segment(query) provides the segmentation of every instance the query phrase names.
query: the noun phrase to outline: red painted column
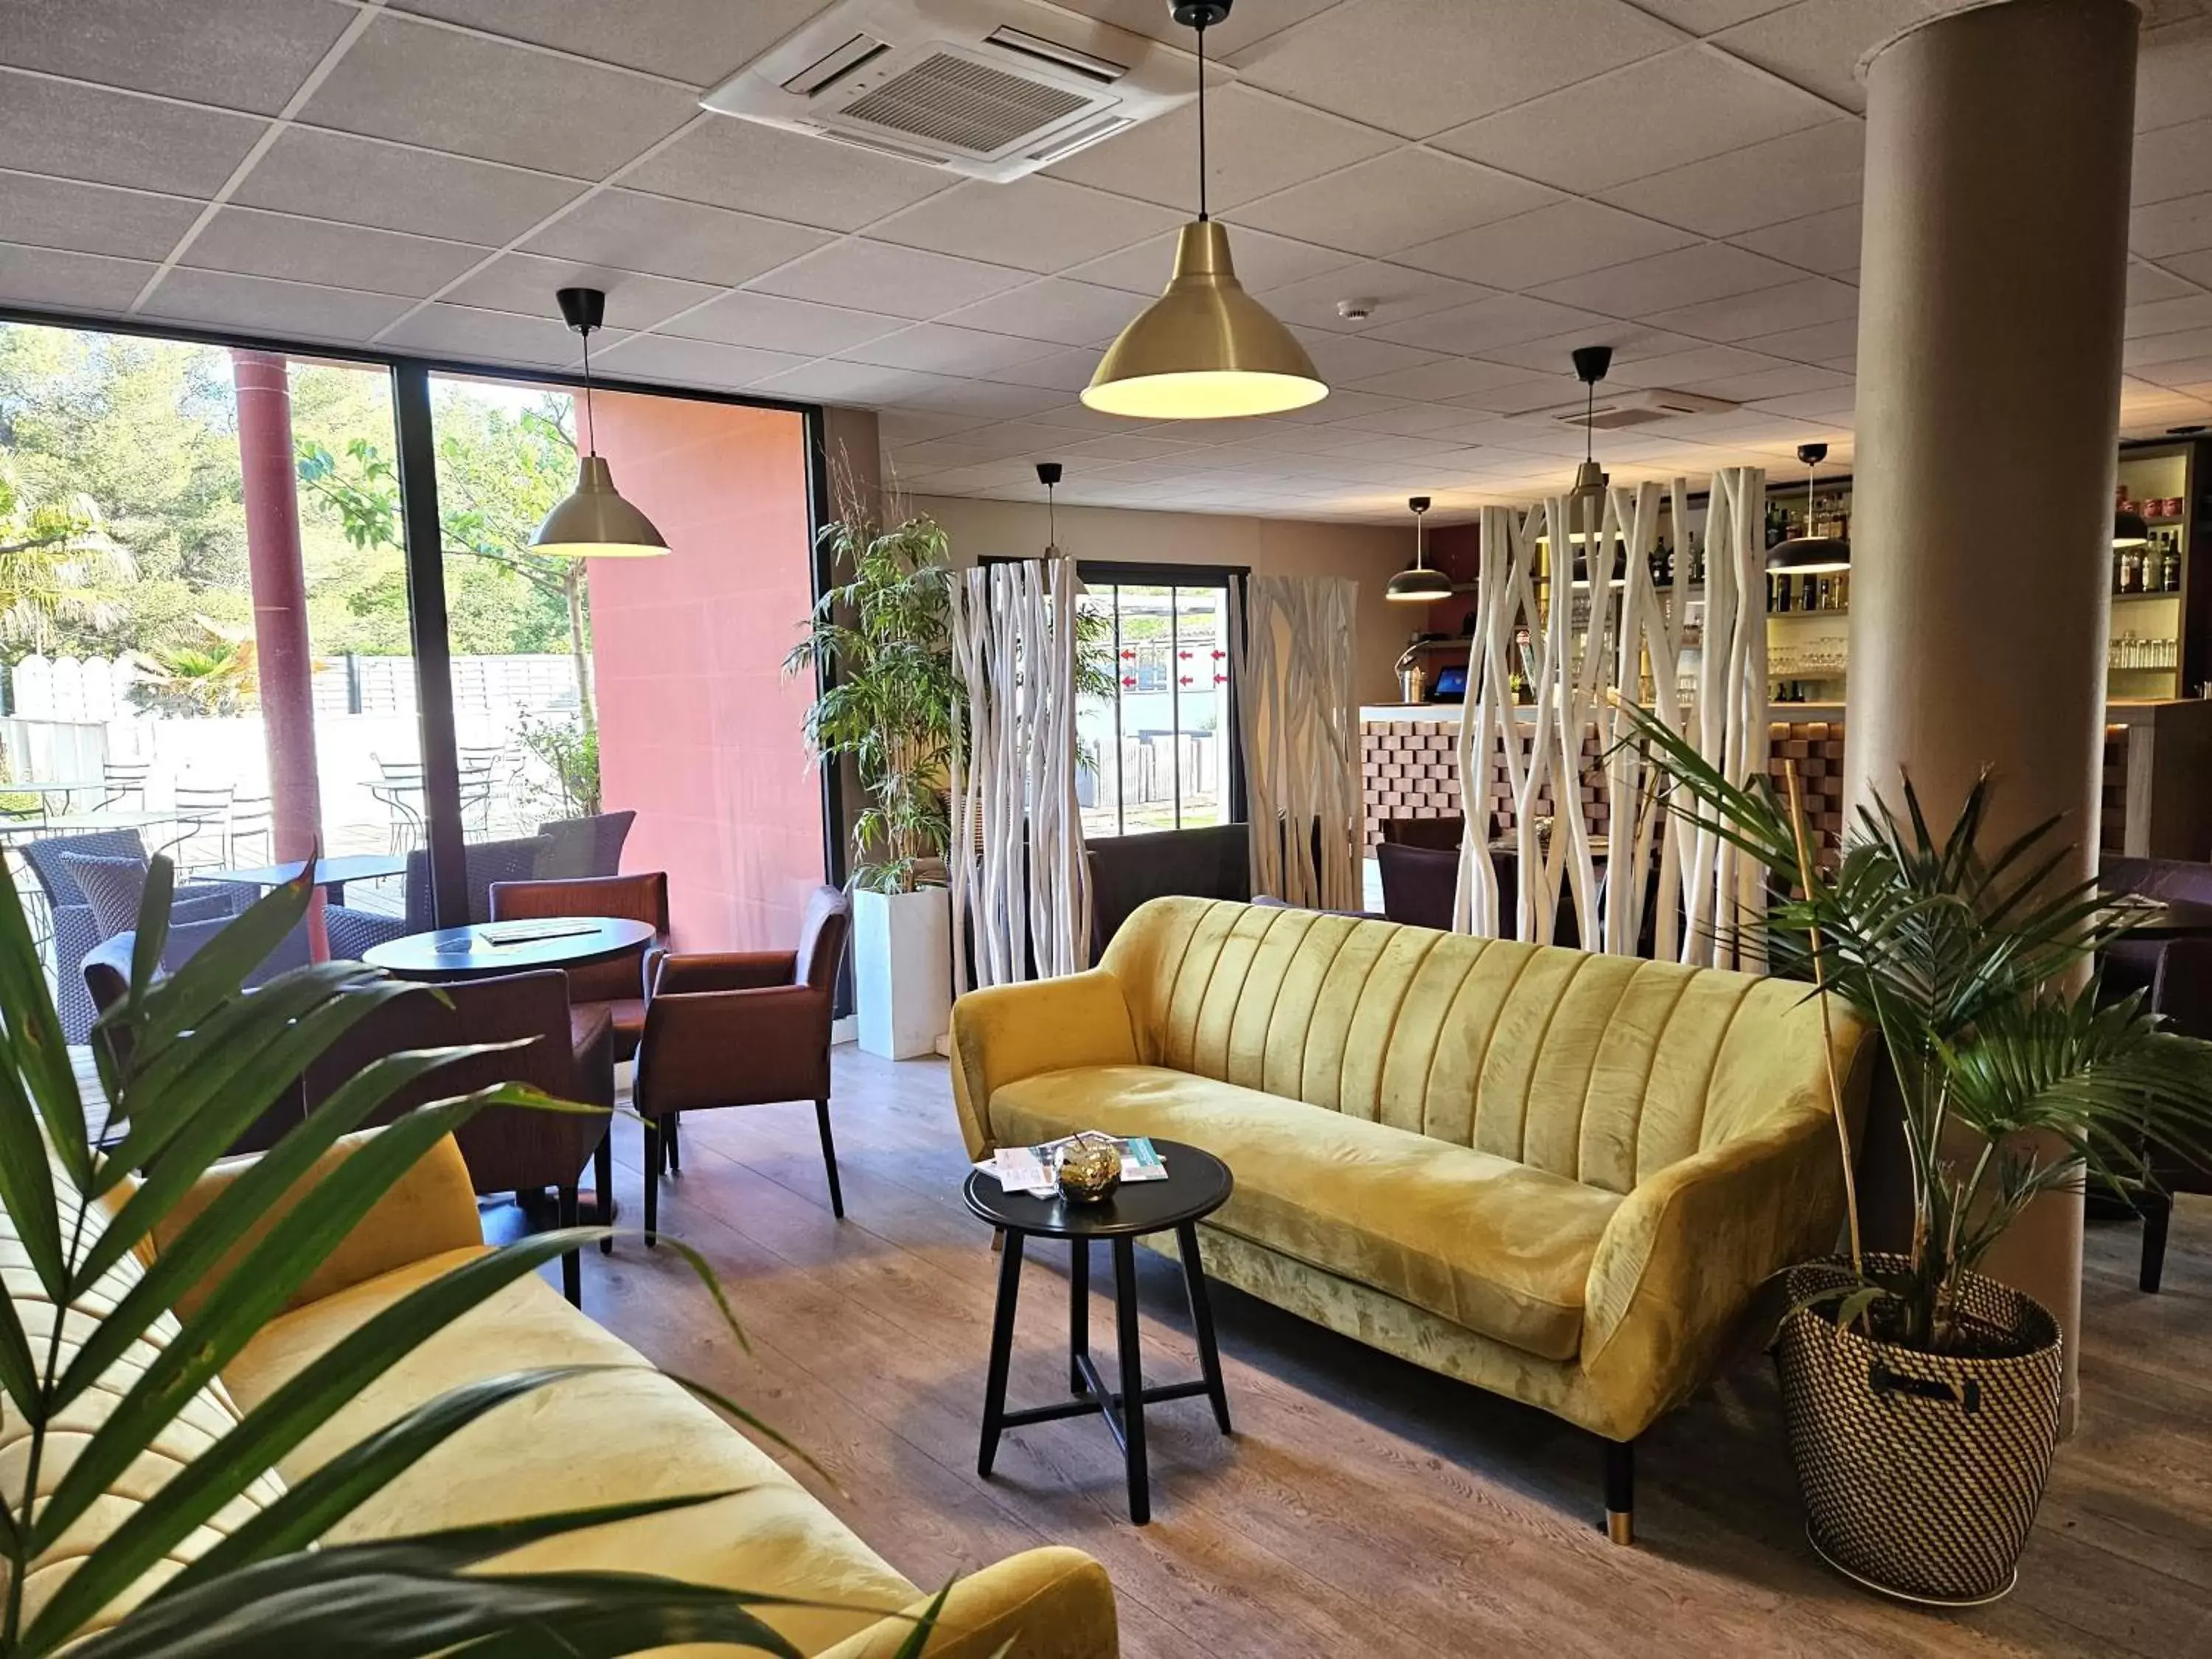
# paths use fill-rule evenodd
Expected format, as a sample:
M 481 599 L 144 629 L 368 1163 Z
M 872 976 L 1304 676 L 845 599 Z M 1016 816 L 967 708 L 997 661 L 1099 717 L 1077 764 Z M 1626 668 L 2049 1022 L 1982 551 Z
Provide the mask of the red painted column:
M 312 684 L 313 663 L 299 525 L 287 363 L 280 354 L 238 349 L 232 351 L 260 698 L 270 777 L 275 857 L 280 861 L 307 858 L 318 851 L 320 815 Z M 328 955 L 319 895 L 308 917 L 313 955 L 319 961 Z

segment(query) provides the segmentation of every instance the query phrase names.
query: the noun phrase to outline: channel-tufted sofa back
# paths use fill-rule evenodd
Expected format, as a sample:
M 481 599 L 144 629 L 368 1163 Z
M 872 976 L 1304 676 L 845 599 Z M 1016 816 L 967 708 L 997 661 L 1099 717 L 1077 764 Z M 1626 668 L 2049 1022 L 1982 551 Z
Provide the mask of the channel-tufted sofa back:
M 1172 896 L 1143 904 L 1120 929 L 1100 963 L 1121 986 L 1142 1060 L 1297 1100 L 1504 1157 L 1596 1187 L 1622 1193 L 1692 1153 L 1826 1106 L 1819 1012 L 1803 983 L 1455 934 L 1297 909 Z M 1847 1068 L 1859 1024 L 1840 1008 L 1832 1011 L 1838 1050 Z

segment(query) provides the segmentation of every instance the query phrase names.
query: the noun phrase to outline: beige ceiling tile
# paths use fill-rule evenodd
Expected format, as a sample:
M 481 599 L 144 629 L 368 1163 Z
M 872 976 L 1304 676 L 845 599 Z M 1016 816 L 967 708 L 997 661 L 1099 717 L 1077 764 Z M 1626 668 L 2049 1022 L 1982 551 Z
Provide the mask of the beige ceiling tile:
M 1101 357 L 1097 347 L 1049 347 L 1040 342 L 1026 342 L 1044 353 L 991 371 L 986 378 L 1018 385 L 1054 390 L 1066 393 L 1078 393 L 1090 384 Z
M 927 318 L 981 301 L 1023 283 L 1023 273 L 1003 267 L 851 237 L 784 265 L 749 284 L 755 290 L 857 309 L 891 313 L 916 319 Z
M 2212 294 L 2191 293 L 2148 304 L 2130 305 L 2125 314 L 2125 333 L 2132 340 L 2212 325 Z
M 1855 318 L 1808 327 L 1751 337 L 1739 343 L 1766 355 L 1798 362 L 1824 364 L 1853 355 L 1856 349 L 1857 324 Z
M 0 69 L 0 165 L 24 172 L 204 198 L 219 191 L 268 125 L 257 118 L 196 108 L 150 97 L 76 85 Z
M 1739 234 L 1732 239 L 1736 245 L 1808 270 L 1839 276 L 1856 271 L 1859 264 L 1862 240 L 1862 210 L 1855 204 Z
M 1594 319 L 1585 325 L 1530 340 L 1484 347 L 1483 355 L 1498 362 L 1517 366 L 1529 373 L 1550 372 L 1571 363 L 1572 351 L 1584 345 L 1607 345 L 1613 349 L 1613 362 L 1620 365 L 1696 348 L 1705 343 L 1700 339 L 1643 323 Z
M 1641 177 L 1688 165 L 1832 120 L 1832 110 L 1815 98 L 1706 48 L 1692 46 L 1647 59 L 1441 135 L 1432 142 L 1455 152 L 1572 191 L 1591 193 Z
M 991 465 L 1013 454 L 1030 453 L 1028 449 L 1004 450 L 953 441 L 934 441 L 902 445 L 894 450 L 896 467 L 902 472 L 915 475 L 960 468 Z
M 1225 21 L 1207 30 L 1206 50 L 1209 60 L 1229 61 L 1234 54 L 1334 4 L 1338 0 L 1265 0 L 1264 3 L 1237 8 Z M 1055 0 L 1062 8 L 1134 33 L 1188 50 L 1194 42 L 1193 30 L 1174 21 L 1167 6 L 1151 0 Z
M 2143 39 L 2138 63 L 2135 125 L 2139 133 L 2212 116 L 2212 30 L 2176 29 L 2153 32 Z
M 1648 319 L 1656 325 L 1716 342 L 1731 342 L 1857 317 L 1858 289 L 1825 277 L 1806 277 L 1650 315 Z
M 1611 315 L 1638 318 L 1669 327 L 1660 313 L 1789 282 L 1800 275 L 1792 268 L 1727 244 L 1705 243 L 1626 263 L 1547 285 L 1537 291 L 1538 297 Z
M 1534 377 L 1478 392 L 1451 400 L 1465 407 L 1509 416 L 1566 408 L 1583 400 L 1587 390 L 1571 372 Z
M 426 356 L 542 367 L 561 367 L 578 360 L 579 341 L 557 317 L 532 317 L 435 302 L 409 316 L 380 337 L 380 344 Z
M 665 331 L 675 335 L 812 356 L 830 356 L 906 326 L 905 319 L 839 307 L 815 305 L 768 295 L 741 291 L 728 294 L 672 321 Z
M 1375 428 L 1369 422 L 1394 415 L 1407 414 L 1413 406 L 1354 416 L 1346 421 L 1323 426 L 1314 426 L 1284 421 L 1258 420 L 1246 423 L 1252 428 L 1234 446 L 1224 447 L 1224 450 L 1293 456 L 1328 453 L 1358 443 Z M 1466 419 L 1464 411 L 1448 411 L 1459 420 Z
M 870 227 L 874 239 L 1043 273 L 1057 272 L 1170 231 L 1180 222 L 1180 216 L 1165 208 L 1037 174 L 1005 185 L 972 179 Z
M 1321 465 L 1334 466 L 1335 456 L 1352 460 L 1400 461 L 1425 465 L 1465 455 L 1465 447 L 1448 440 L 1379 434 L 1350 442 Z
M 0 234 L 14 245 L 64 249 L 119 258 L 159 259 L 166 256 L 201 212 L 203 204 L 194 200 L 21 173 L 0 172 Z
M 433 294 L 487 256 L 483 247 L 244 208 L 230 207 L 219 210 L 179 260 L 184 265 L 418 298 Z M 550 309 L 550 289 L 542 302 Z
M 1857 203 L 1863 188 L 1863 125 L 1856 121 L 1838 118 L 1601 191 L 1608 202 L 1707 235 L 1733 237 L 1765 226 Z
M 1310 108 L 1231 83 L 1208 91 L 1207 111 L 1210 206 L 1217 214 L 1392 148 L 1389 138 Z M 1186 106 L 1090 148 L 1048 170 L 1050 175 L 1166 206 L 1186 216 L 1197 208 L 1197 137 L 1194 106 Z
M 739 118 L 716 117 L 695 126 L 629 174 L 623 181 L 638 190 L 840 231 L 858 230 L 891 213 L 958 185 L 957 174 Z
M 607 350 L 603 360 L 595 350 L 592 363 L 614 379 L 634 378 L 734 390 L 749 387 L 771 376 L 805 366 L 809 359 L 793 354 L 648 333 L 632 335 Z
M 2194 285 L 2156 266 L 2139 259 L 2131 259 L 2128 267 L 2125 298 L 2127 307 L 2133 308 L 2172 300 L 2190 297 L 2199 291 Z
M 2129 340 L 2124 349 L 2124 365 L 2130 373 L 2143 371 L 2162 364 L 2212 355 L 2212 324 Z
M 2212 190 L 2135 209 L 2130 215 L 2130 246 L 2134 252 L 2167 263 L 2178 270 L 2182 268 L 2169 257 L 2212 247 Z
M 584 201 L 528 240 L 528 250 L 553 258 L 728 287 L 740 283 L 830 242 L 829 233 L 748 215 L 624 191 L 608 189 Z
M 2212 288 L 2212 249 L 2166 257 L 2162 263 L 2184 277 L 2205 288 Z
M 1034 453 L 1076 441 L 1066 430 L 1048 427 L 1039 428 L 1034 416 L 1020 420 L 961 426 L 957 442 L 972 455 L 957 465 L 975 465 Z M 970 422 L 975 417 L 927 414 L 903 410 L 884 417 L 900 422 Z M 1141 423 L 1125 423 L 1124 430 Z
M 1247 81 L 1395 133 L 1420 138 L 1678 45 L 1679 33 L 1620 0 L 1553 0 L 1536 7 L 1522 0 L 1352 0 L 1241 55 L 1239 70 Z
M 925 376 L 932 384 L 909 389 L 888 400 L 899 406 L 946 412 L 987 415 L 1000 420 L 1017 420 L 1041 410 L 1055 406 L 1066 394 L 1054 390 L 976 380 Z
M 1412 368 L 1434 360 L 1436 353 L 1369 337 L 1344 335 L 1295 327 L 1291 331 L 1305 347 L 1323 379 L 1332 384 L 1347 383 L 1391 372 Z
M 947 323 L 1072 346 L 1104 345 L 1144 307 L 1144 300 L 1124 291 L 1059 277 L 1049 277 L 1019 287 L 941 317 Z
M 1642 0 L 1644 9 L 1686 30 L 1701 37 L 1786 6 L 1792 0 Z
M 841 355 L 852 360 L 890 367 L 965 376 L 983 376 L 1043 356 L 1050 348 L 1034 339 L 925 322 L 850 348 Z
M 1425 402 L 1437 402 L 1462 398 L 1529 379 L 1528 371 L 1516 366 L 1499 364 L 1470 357 L 1446 357 L 1422 366 L 1396 370 L 1361 380 L 1358 390 Z
M 724 0 L 623 0 L 618 27 L 596 9 L 568 0 L 391 0 L 393 9 L 441 19 L 507 37 L 707 87 L 718 84 L 821 10 L 823 0 L 746 0 L 740 5 Z
M 403 141 L 436 149 L 589 179 L 602 179 L 698 114 L 693 96 L 664 82 L 564 57 L 506 44 L 387 12 L 378 16 L 309 99 L 301 118 L 308 125 Z
M 1519 290 L 1686 246 L 1697 240 L 1686 233 L 1598 203 L 1573 198 L 1493 224 L 1424 244 L 1402 252 L 1398 262 L 1495 288 Z
M 1855 403 L 1853 389 L 1849 386 L 1833 389 L 1759 399 L 1755 407 L 1762 412 L 1780 414 L 1802 419 L 1849 422 Z
M 158 267 L 149 263 L 39 247 L 20 246 L 0 242 L 0 302 L 70 311 L 118 312 L 127 307 Z
M 1720 46 L 1772 72 L 1856 111 L 1865 108 L 1865 89 L 1854 73 L 1859 57 L 1887 38 L 1947 8 L 1948 0 L 1802 0 L 1722 32 L 1714 38 Z
M 1401 409 L 1353 417 L 1336 423 L 1328 430 L 1340 434 L 1354 429 L 1456 441 L 1456 430 L 1468 423 L 1469 418 L 1466 410 L 1444 404 L 1413 404 Z
M 900 402 L 908 392 L 939 384 L 939 378 L 910 371 L 848 362 L 823 360 L 771 378 L 758 388 L 764 393 L 774 396 L 854 405 L 887 404 Z
M 1634 389 L 1693 387 L 1707 380 L 1744 376 L 1790 366 L 1759 352 L 1726 345 L 1706 345 L 1690 350 L 1615 366 L 1607 384 Z
M 276 114 L 352 19 L 353 8 L 327 0 L 161 0 L 156 8 L 142 0 L 9 0 L 0 7 L 0 63 L 246 112 Z
M 1317 403 L 1266 418 L 1302 424 L 1328 424 L 1359 415 L 1405 407 L 1408 400 L 1344 389 L 1333 389 L 1329 397 Z M 1226 427 L 1236 423 L 1222 422 Z
M 2156 203 L 2203 191 L 2212 181 L 2212 116 L 2142 135 L 2135 141 L 2131 175 L 2131 201 L 2137 205 Z
M 1669 381 L 1670 386 L 1685 386 L 1704 396 L 1740 403 L 1840 388 L 1853 384 L 1850 375 L 1813 365 L 1790 362 L 1751 371 L 1688 382 Z
M 1407 146 L 1249 204 L 1237 214 L 1238 222 L 1319 245 L 1371 255 L 1386 255 L 1447 233 L 1474 228 L 1529 210 L 1556 199 L 1555 191 L 1498 171 L 1425 149 Z
M 285 130 L 256 164 L 233 198 L 238 204 L 382 228 L 498 246 L 511 240 L 581 193 L 585 185 L 568 179 L 368 139 L 295 126 Z
M 1146 462 L 1191 455 L 1194 452 L 1188 447 L 1153 436 L 1150 431 L 1139 434 L 1113 434 L 1087 439 L 1054 451 L 1073 461 L 1115 461 Z
M 887 411 L 879 417 L 878 427 L 881 442 L 885 449 L 937 441 L 957 434 L 983 430 L 982 425 L 971 418 L 907 411 Z
M 143 309 L 150 317 L 192 321 L 276 336 L 363 343 L 404 313 L 410 302 L 405 298 L 222 272 L 177 269 L 167 273 Z
M 613 330 L 654 329 L 672 317 L 714 299 L 719 290 L 712 285 L 635 273 L 611 267 L 510 252 L 441 296 L 451 303 L 541 318 L 558 317 L 557 290 L 570 286 L 597 288 L 606 293 L 606 325 Z
M 1490 296 L 1492 290 L 1453 278 L 1381 261 L 1367 261 L 1269 289 L 1266 303 L 1272 313 L 1292 325 L 1344 333 L 1365 332 Z M 1340 313 L 1340 304 L 1349 300 L 1369 308 L 1364 318 L 1347 318 Z
M 1528 295 L 1498 295 L 1469 304 L 1374 330 L 1379 337 L 1435 350 L 1471 355 L 1583 328 L 1611 328 L 1613 319 Z
M 1240 281 L 1249 291 L 1260 295 L 1328 271 L 1339 270 L 1356 262 L 1347 253 L 1233 225 L 1230 232 L 1231 252 Z M 1172 233 L 1072 268 L 1065 275 L 1083 281 L 1156 297 L 1164 288 L 1172 272 L 1179 233 Z

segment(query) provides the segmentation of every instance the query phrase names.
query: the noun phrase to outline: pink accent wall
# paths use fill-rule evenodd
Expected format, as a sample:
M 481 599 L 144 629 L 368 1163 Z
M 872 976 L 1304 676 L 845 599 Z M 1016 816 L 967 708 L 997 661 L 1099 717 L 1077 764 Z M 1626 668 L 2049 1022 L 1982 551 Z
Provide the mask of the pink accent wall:
M 795 943 L 807 893 L 824 878 L 821 787 L 800 734 L 812 678 L 784 679 L 781 665 L 812 600 L 804 420 L 799 414 L 673 398 L 598 393 L 599 446 L 622 493 L 653 521 L 672 549 L 665 558 L 591 561 L 589 577 L 605 808 L 638 811 L 622 861 L 624 871 L 665 870 L 670 879 L 674 944 L 685 951 L 791 949 Z

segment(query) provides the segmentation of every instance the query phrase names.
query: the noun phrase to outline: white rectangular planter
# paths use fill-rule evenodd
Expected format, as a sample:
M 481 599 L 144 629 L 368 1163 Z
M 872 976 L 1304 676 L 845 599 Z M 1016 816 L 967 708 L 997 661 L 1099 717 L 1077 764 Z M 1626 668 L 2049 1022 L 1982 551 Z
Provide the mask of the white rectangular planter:
M 854 893 L 854 958 L 860 1046 L 867 1052 L 898 1060 L 934 1052 L 948 1027 L 951 1000 L 950 898 L 944 888 L 925 888 L 909 893 L 887 894 L 863 890 Z

